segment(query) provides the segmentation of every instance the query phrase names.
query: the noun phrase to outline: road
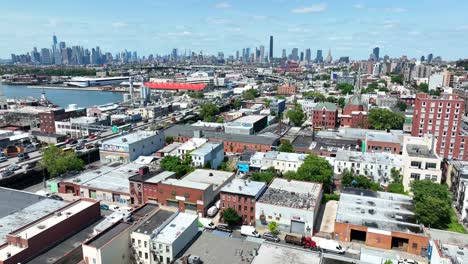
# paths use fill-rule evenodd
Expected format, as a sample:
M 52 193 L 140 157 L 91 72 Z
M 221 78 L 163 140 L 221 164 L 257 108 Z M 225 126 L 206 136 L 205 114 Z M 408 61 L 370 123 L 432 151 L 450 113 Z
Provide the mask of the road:
M 142 121 L 135 124 L 135 127 L 133 127 L 133 130 L 140 130 L 154 125 L 159 126 L 163 126 L 174 122 L 170 120 L 174 118 L 178 121 L 184 118 L 188 113 L 192 113 L 200 107 L 197 106 L 192 108 L 179 111 L 175 114 L 171 113 L 170 116 L 163 117 L 157 118 L 153 121 L 146 122 Z M 20 163 L 17 157 L 9 158 L 7 162 L 0 163 L 0 171 L 4 171 L 9 165 L 16 164 L 22 167 L 18 170 L 14 171 L 13 175 L 7 177 L 13 177 L 18 174 L 26 172 L 26 164 L 36 162 L 40 160 L 42 156 L 42 154 L 39 150 L 28 153 L 31 158 Z M 120 133 L 113 133 L 110 129 L 102 132 L 99 138 L 91 139 L 87 139 L 87 144 L 91 143 L 95 143 L 109 139 L 120 135 Z M 76 147 L 76 145 L 67 145 L 67 147 Z

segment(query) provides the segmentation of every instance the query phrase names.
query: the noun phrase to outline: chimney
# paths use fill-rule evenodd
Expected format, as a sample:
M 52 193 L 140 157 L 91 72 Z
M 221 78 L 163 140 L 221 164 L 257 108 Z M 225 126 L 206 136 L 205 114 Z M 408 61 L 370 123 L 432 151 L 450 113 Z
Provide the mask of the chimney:
M 138 174 L 141 175 L 145 175 L 149 173 L 149 167 L 147 166 L 143 166 L 139 168 Z

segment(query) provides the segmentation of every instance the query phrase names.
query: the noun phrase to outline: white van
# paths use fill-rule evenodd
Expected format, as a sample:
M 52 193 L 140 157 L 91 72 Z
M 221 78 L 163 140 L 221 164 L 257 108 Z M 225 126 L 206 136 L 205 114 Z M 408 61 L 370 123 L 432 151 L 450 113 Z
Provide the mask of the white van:
M 330 252 L 334 253 L 343 254 L 345 253 L 345 251 L 340 244 L 336 241 L 323 238 L 319 237 L 313 237 L 312 240 L 316 242 L 322 252 Z
M 205 218 L 201 218 L 200 216 L 199 221 L 204 228 L 209 229 L 215 229 L 215 225 L 212 221 L 211 219 Z
M 260 234 L 256 231 L 255 227 L 246 225 L 242 225 L 241 228 L 241 234 L 246 236 L 250 236 L 259 238 L 260 236 Z
M 213 206 L 209 208 L 207 212 L 207 215 L 210 217 L 214 217 L 218 211 L 218 208 L 215 206 Z

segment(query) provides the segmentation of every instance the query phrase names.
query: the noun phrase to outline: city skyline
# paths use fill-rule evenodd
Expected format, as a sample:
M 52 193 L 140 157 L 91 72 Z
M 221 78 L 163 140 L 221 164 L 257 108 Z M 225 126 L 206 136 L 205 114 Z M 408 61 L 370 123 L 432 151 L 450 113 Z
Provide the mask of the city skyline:
M 462 12 L 464 3 L 455 3 L 460 7 L 455 10 L 449 10 L 443 6 L 437 7 L 439 17 L 445 15 L 444 23 L 440 24 L 431 17 L 429 9 L 437 4 L 434 0 L 420 6 L 416 3 L 408 3 L 401 1 L 395 1 L 390 4 L 363 1 L 341 4 L 336 1 L 313 2 L 307 1 L 261 1 L 253 3 L 241 1 L 232 2 L 202 1 L 192 0 L 185 4 L 140 2 L 137 7 L 138 11 L 131 14 L 127 6 L 113 2 L 112 12 L 102 12 L 105 8 L 104 4 L 84 1 L 82 5 L 74 7 L 73 14 L 66 15 L 66 4 L 54 1 L 24 5 L 16 3 L 7 3 L 1 12 L 3 21 L 1 25 L 4 38 L 8 40 L 0 42 L 0 58 L 9 58 L 11 53 L 19 54 L 30 52 L 32 47 L 51 48 L 51 35 L 55 32 L 60 41 L 89 48 L 98 46 L 103 50 L 115 54 L 126 49 L 137 51 L 140 56 L 147 56 L 151 54 L 170 54 L 173 48 L 177 48 L 182 55 L 185 49 L 215 55 L 221 52 L 227 57 L 246 47 L 253 49 L 260 46 L 266 46 L 265 55 L 269 53 L 269 37 L 274 36 L 274 57 L 280 57 L 282 49 L 286 49 L 288 54 L 295 48 L 302 52 L 309 48 L 313 51 L 320 49 L 327 51 L 331 49 L 334 59 L 347 55 L 352 59 L 367 59 L 373 47 L 380 47 L 380 57 L 388 54 L 391 58 L 406 55 L 411 58 L 417 58 L 430 53 L 437 54 L 448 60 L 455 60 L 464 56 L 464 48 L 467 44 L 468 23 L 464 22 Z

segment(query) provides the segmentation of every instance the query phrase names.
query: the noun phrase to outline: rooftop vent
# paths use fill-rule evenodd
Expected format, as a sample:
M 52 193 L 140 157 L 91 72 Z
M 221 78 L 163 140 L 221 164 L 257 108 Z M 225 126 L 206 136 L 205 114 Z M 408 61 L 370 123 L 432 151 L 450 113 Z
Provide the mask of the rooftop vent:
M 122 138 L 122 142 L 127 142 L 127 139 L 126 138 Z
M 38 225 L 37 228 L 40 229 L 45 229 L 46 226 L 44 225 Z
M 212 172 L 211 173 L 210 171 L 209 176 L 214 176 Z

